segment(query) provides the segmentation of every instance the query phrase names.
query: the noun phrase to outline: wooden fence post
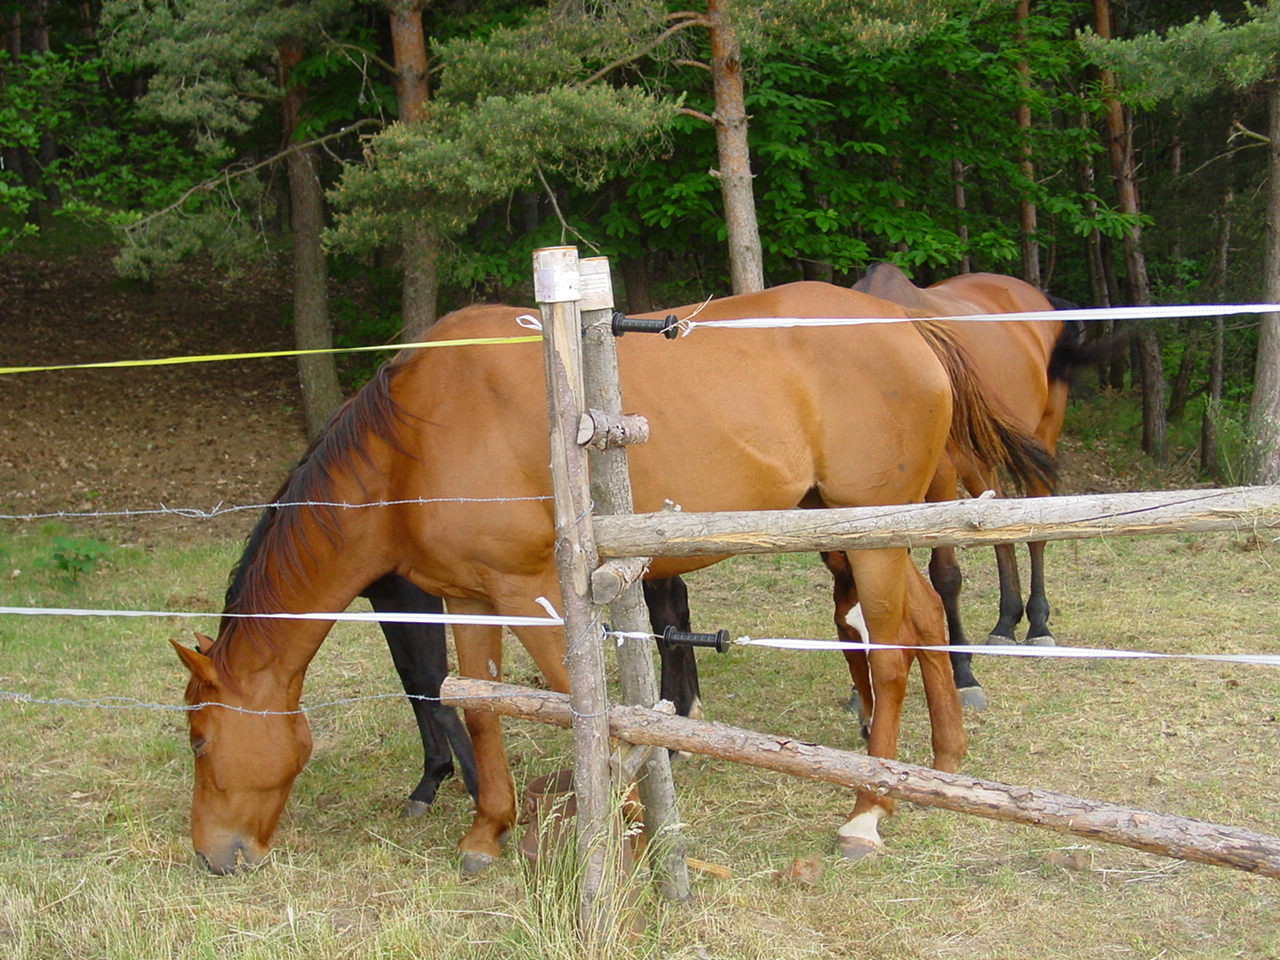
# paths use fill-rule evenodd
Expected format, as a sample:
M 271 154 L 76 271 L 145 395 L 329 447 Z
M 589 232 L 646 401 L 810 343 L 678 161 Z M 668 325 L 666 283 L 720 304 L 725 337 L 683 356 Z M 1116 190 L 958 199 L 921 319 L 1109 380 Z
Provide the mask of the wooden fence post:
M 610 825 L 610 751 L 600 609 L 590 599 L 590 574 L 598 564 L 592 526 L 586 450 L 577 441 L 579 422 L 585 409 L 582 385 L 578 258 L 576 247 L 551 247 L 533 251 L 535 294 L 541 314 L 551 442 L 550 457 L 555 509 L 555 550 L 562 597 L 574 749 L 574 787 L 577 805 L 577 849 L 583 873 L 579 918 L 582 936 L 593 941 L 603 934 L 599 905 L 605 871 L 606 833 Z
M 586 406 L 610 416 L 621 415 L 622 409 L 615 341 L 611 327 L 614 302 L 608 259 L 601 257 L 580 260 L 582 296 L 580 306 L 583 325 L 583 366 Z M 651 751 L 639 786 L 644 812 L 646 834 L 660 855 L 655 869 L 663 896 L 682 901 L 690 897 L 685 845 L 677 829 L 680 822 L 668 753 L 664 750 Z M 590 451 L 590 489 L 595 514 L 629 514 L 634 509 L 624 446 L 610 446 Z M 646 639 L 634 638 L 619 641 L 616 654 L 623 701 L 652 708 L 659 698 L 652 662 L 653 643 Z M 609 606 L 612 625 L 620 632 L 648 634 L 651 628 L 639 582 L 632 582 Z

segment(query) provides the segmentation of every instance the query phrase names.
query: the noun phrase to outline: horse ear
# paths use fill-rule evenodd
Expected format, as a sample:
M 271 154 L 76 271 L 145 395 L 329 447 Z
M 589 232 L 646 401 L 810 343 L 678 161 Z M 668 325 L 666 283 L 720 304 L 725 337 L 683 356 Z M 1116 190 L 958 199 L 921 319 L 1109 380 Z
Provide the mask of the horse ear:
M 179 658 L 195 678 L 213 686 L 216 681 L 216 671 L 210 658 L 202 652 L 188 648 L 171 639 L 170 643 L 178 654 Z
M 208 655 L 213 644 L 215 642 L 207 636 L 195 631 L 194 635 L 197 642 L 197 648 L 201 654 Z

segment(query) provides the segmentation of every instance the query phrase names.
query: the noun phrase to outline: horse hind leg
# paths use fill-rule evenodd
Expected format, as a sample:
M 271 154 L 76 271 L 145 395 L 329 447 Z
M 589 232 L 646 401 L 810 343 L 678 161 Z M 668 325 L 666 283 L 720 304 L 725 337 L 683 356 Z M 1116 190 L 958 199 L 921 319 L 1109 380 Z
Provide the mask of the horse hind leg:
M 1023 615 L 1023 605 L 1021 588 L 1016 556 L 1012 544 L 999 544 L 994 547 L 996 555 L 999 580 L 999 617 L 997 623 L 990 631 L 987 642 L 991 644 L 1004 645 L 1016 643 L 1015 630 Z
M 967 750 L 967 740 L 963 725 L 962 699 L 952 673 L 952 659 L 928 648 L 946 639 L 943 622 L 945 610 L 939 598 L 912 564 L 907 587 L 908 622 L 903 632 L 909 634 L 905 641 L 917 646 L 916 655 L 920 665 L 930 721 L 934 769 L 955 773 Z
M 1056 641 L 1048 625 L 1050 610 L 1045 591 L 1044 572 L 1044 559 L 1046 543 L 1041 541 L 1027 543 L 1030 560 L 1030 586 L 1026 609 L 1028 624 L 1027 643 L 1054 647 Z
M 947 634 L 951 645 L 963 646 L 968 644 L 961 620 L 959 606 L 959 597 L 963 581 L 963 576 L 953 547 L 939 547 L 932 551 L 928 569 L 931 583 L 941 601 L 945 615 Z M 949 656 L 955 686 L 959 694 L 961 704 L 964 708 L 977 712 L 985 710 L 988 704 L 985 692 L 973 672 L 971 663 L 972 655 L 964 652 L 951 652 Z
M 858 551 L 848 554 L 870 640 L 879 643 L 895 644 L 899 642 L 905 609 L 907 568 L 911 567 L 908 552 L 899 548 L 872 551 Z M 868 656 L 872 693 L 872 706 L 868 751 L 869 755 L 891 759 L 896 756 L 902 704 L 905 694 L 909 657 L 905 650 L 872 650 Z M 860 790 L 851 817 L 837 832 L 837 851 L 846 859 L 861 859 L 884 848 L 877 829 L 879 821 L 893 812 L 893 799 Z
M 860 607 L 849 561 L 843 552 L 824 552 L 819 555 L 834 579 L 832 587 L 835 625 L 838 639 L 842 642 L 856 644 L 865 643 L 869 634 Z M 870 719 L 873 697 L 866 651 L 859 649 L 847 649 L 842 651 L 847 663 L 851 679 L 850 697 L 844 706 L 845 711 L 858 716 L 860 735 L 865 744 L 870 735 Z

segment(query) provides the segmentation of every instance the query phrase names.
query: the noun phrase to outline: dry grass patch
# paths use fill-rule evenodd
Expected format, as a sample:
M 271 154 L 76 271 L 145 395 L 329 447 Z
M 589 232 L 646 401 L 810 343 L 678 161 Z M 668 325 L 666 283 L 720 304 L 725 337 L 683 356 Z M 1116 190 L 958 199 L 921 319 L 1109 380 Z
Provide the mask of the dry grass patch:
M 448 782 L 429 816 L 408 822 L 395 814 L 421 769 L 409 708 L 392 698 L 313 712 L 317 754 L 295 789 L 269 863 L 249 875 L 215 879 L 194 868 L 185 831 L 191 772 L 180 712 L 92 710 L 0 703 L 0 955 L 21 960 L 53 958 L 498 958 L 573 955 L 562 922 L 539 902 L 513 855 L 475 882 L 458 879 L 453 851 L 471 805 L 458 782 Z M 692 906 L 647 905 L 648 931 L 618 944 L 613 956 L 740 960 L 819 957 L 934 958 L 1280 957 L 1280 884 L 1034 830 L 904 805 L 884 831 L 889 853 L 855 866 L 830 857 L 831 837 L 853 802 L 847 791 L 696 757 L 676 767 L 691 854 L 732 869 L 729 881 L 697 875 Z M 993 706 L 969 721 L 971 752 L 964 770 L 980 776 L 1280 833 L 1275 797 L 1280 775 L 1280 670 L 1193 661 L 1038 661 L 987 657 L 976 664 Z M 1276 546 L 1229 536 L 1058 544 L 1049 548 L 1051 598 L 1060 643 L 1177 652 L 1278 652 Z M 165 640 L 190 634 L 189 623 L 1 619 L 0 689 L 71 698 L 124 694 L 165 705 L 178 703 L 184 678 Z M 739 648 L 702 658 L 704 693 L 711 718 L 857 750 L 856 725 L 841 707 L 849 685 L 840 655 Z M 741 558 L 690 578 L 695 625 L 756 636 L 831 636 L 828 585 L 815 557 Z M 166 545 L 116 554 L 69 592 L 33 576 L 7 582 L 14 603 L 155 608 L 177 598 L 216 598 L 236 547 L 224 542 L 201 549 Z M 309 671 L 307 704 L 399 692 L 381 636 L 364 625 L 340 625 Z M 567 735 L 535 724 L 507 723 L 512 768 L 521 782 L 566 765 Z M 988 550 L 967 555 L 966 615 L 977 636 L 994 620 L 994 572 Z M 912 689 L 901 756 L 927 762 L 928 740 L 922 697 Z M 816 857 L 821 868 L 811 886 L 776 878 L 795 859 Z M 3 543 L 6 560 L 24 568 L 38 544 L 15 537 Z M 512 644 L 508 674 L 529 679 L 533 667 Z

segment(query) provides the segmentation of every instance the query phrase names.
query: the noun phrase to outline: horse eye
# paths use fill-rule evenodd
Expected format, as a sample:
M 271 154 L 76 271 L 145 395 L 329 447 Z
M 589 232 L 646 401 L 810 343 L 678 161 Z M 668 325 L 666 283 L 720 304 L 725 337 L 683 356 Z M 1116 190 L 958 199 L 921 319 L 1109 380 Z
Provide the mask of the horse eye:
M 191 747 L 193 754 L 197 757 L 202 756 L 207 741 L 203 738 L 198 738 L 191 741 Z

